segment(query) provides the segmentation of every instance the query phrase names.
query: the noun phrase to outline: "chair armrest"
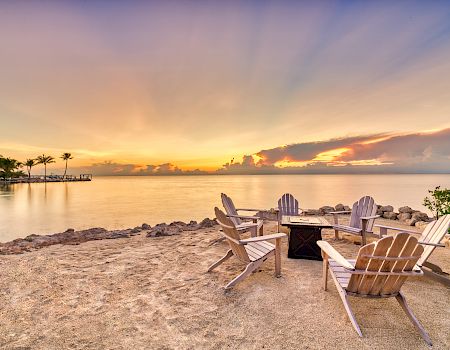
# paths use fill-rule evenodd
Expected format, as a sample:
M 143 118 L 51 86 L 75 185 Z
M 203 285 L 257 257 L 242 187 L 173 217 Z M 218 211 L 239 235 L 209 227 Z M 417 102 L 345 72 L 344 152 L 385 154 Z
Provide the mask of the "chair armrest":
M 349 270 L 355 270 L 355 267 L 348 261 L 336 250 L 327 242 L 321 240 L 317 242 L 317 243 L 324 253 L 328 256 L 334 260 L 340 265 L 346 269 Z
M 360 217 L 360 219 L 364 220 L 368 220 L 375 219 L 380 217 L 380 215 L 373 215 L 375 216 Z
M 422 245 L 426 245 L 438 247 L 447 247 L 443 244 L 437 243 L 432 243 L 419 241 L 418 243 Z
M 383 225 L 373 225 L 376 227 L 383 228 L 387 230 L 389 229 L 392 230 L 403 232 L 415 234 L 421 234 L 418 232 L 402 228 L 394 227 Z
M 251 216 L 237 215 L 229 214 L 231 215 L 227 215 L 227 217 L 232 217 L 244 219 L 255 220 L 260 220 L 261 218 L 257 216 Z
M 264 241 L 276 239 L 280 239 L 286 237 L 287 237 L 287 235 L 283 233 L 277 233 L 268 235 L 253 237 L 242 240 L 239 241 L 240 244 L 246 244 L 254 242 Z
M 327 213 L 330 214 L 334 214 L 332 215 L 338 214 L 351 213 L 351 211 L 335 211 Z
M 256 212 L 263 211 L 267 211 L 263 209 L 259 209 L 245 208 L 239 208 L 235 210 L 238 211 L 252 211 Z

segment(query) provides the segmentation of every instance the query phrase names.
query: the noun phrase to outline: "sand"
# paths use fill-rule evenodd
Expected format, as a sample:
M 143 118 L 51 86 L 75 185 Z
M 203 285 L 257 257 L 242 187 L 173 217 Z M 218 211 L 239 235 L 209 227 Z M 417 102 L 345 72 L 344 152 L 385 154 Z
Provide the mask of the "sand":
M 0 256 L 0 349 L 361 349 L 427 349 L 426 344 L 393 298 L 382 300 L 350 299 L 365 338 L 359 338 L 348 320 L 333 282 L 329 280 L 329 292 L 321 289 L 321 262 L 315 261 L 287 259 L 287 239 L 283 243 L 282 266 L 282 278 L 273 278 L 274 266 L 273 258 L 263 264 L 260 271 L 253 274 L 230 291 L 224 291 L 222 287 L 243 269 L 243 265 L 233 258 L 210 273 L 205 273 L 209 265 L 223 255 L 227 249 L 226 242 L 214 243 L 218 236 L 217 227 L 166 237 L 146 238 L 144 234 L 129 238 L 88 242 L 78 245 L 56 245 L 20 255 Z M 450 292 L 443 285 L 425 278 L 418 278 L 405 283 L 403 290 L 410 306 L 433 340 L 434 349 L 448 349 L 450 345 Z M 348 258 L 354 256 L 360 247 L 347 240 L 333 241 L 332 231 L 327 230 L 324 237 Z M 449 248 L 440 248 L 433 253 L 432 261 L 450 270 Z M 275 230 L 275 224 L 265 225 L 265 233 Z M 400 225 L 391 221 L 379 220 L 385 223 Z

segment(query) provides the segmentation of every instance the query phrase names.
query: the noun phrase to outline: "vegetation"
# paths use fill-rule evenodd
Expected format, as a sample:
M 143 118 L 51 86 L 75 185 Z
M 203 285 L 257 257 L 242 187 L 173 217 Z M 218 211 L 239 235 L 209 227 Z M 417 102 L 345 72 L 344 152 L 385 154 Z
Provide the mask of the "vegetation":
M 20 169 L 25 166 L 28 174 L 28 181 L 32 180 L 31 179 L 31 169 L 35 166 L 39 164 L 44 164 L 44 181 L 48 180 L 47 179 L 47 164 L 55 163 L 54 157 L 47 155 L 43 154 L 35 158 L 28 158 L 25 162 L 21 162 L 15 159 L 7 157 L 0 156 L 0 179 L 5 180 L 20 177 L 24 177 L 27 175 Z M 73 159 L 72 153 L 63 153 L 60 158 L 65 161 L 65 169 L 63 179 L 67 178 L 66 177 L 68 164 L 68 160 Z
M 26 166 L 28 174 L 28 178 L 30 181 L 31 175 L 31 168 L 36 165 L 36 160 L 34 159 L 27 159 L 24 164 Z
M 450 214 L 450 190 L 446 188 L 442 190 L 439 185 L 433 190 L 429 190 L 430 197 L 425 197 L 423 205 L 428 208 L 431 212 L 432 211 L 436 218 L 446 214 Z
M 37 164 L 44 164 L 44 181 L 48 180 L 47 179 L 47 173 L 46 168 L 47 164 L 51 163 L 55 163 L 55 161 L 53 157 L 51 156 L 47 156 L 44 154 L 41 155 L 36 158 Z
M 22 163 L 14 159 L 10 158 L 9 157 L 5 158 L 2 156 L 0 156 L 0 178 L 1 178 L 5 180 L 9 178 L 20 177 L 26 175 L 22 172 L 24 171 L 18 170 L 22 167 Z
M 65 179 L 67 171 L 68 161 L 69 160 L 74 158 L 72 157 L 71 153 L 63 153 L 61 157 L 59 157 L 65 161 L 65 169 L 63 177 L 63 179 Z

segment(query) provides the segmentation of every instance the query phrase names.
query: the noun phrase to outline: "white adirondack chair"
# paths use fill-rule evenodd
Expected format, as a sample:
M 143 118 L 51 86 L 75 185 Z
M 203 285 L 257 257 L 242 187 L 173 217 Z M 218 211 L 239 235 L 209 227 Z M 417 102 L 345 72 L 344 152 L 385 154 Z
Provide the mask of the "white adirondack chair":
M 377 207 L 373 198 L 369 196 L 364 196 L 358 201 L 354 203 L 351 211 L 336 211 L 332 212 L 334 219 L 333 229 L 335 230 L 335 238 L 339 240 L 339 231 L 362 236 L 362 245 L 366 245 L 366 238 L 367 234 L 371 234 L 373 230 L 374 220 L 380 216 L 376 215 Z M 345 213 L 351 213 L 350 221 L 349 225 L 340 225 L 338 222 L 338 214 L 343 214 Z
M 256 209 L 236 209 L 236 208 L 231 198 L 226 195 L 227 194 L 222 193 L 221 195 L 222 203 L 228 216 L 234 224 L 240 233 L 250 232 L 252 237 L 256 237 L 258 235 L 263 235 L 263 220 L 257 216 L 253 216 L 239 215 L 237 211 L 250 211 L 257 212 L 262 210 Z M 243 221 L 245 220 L 252 220 L 250 221 Z
M 215 213 L 218 222 L 222 228 L 222 233 L 229 244 L 230 248 L 224 256 L 208 268 L 208 273 L 214 269 L 232 256 L 236 256 L 239 260 L 247 265 L 244 271 L 225 286 L 225 289 L 229 289 L 259 268 L 264 261 L 271 256 L 275 256 L 275 276 L 278 277 L 281 275 L 281 239 L 287 236 L 283 233 L 279 233 L 245 239 L 240 239 L 240 235 L 233 221 L 219 209 L 215 206 Z M 268 242 L 270 240 L 275 240 L 275 245 Z
M 289 193 L 286 193 L 282 195 L 282 196 L 278 201 L 278 229 L 279 229 L 283 215 L 288 216 L 299 216 L 302 212 L 302 211 L 299 207 L 299 203 L 297 199 L 295 199 L 293 195 Z
M 450 225 L 450 214 L 447 214 L 434 221 L 430 222 L 426 227 L 419 239 L 419 244 L 424 245 L 424 251 L 417 263 L 417 265 L 422 267 L 425 275 L 444 284 L 445 285 L 450 287 L 450 278 L 449 274 L 443 271 L 439 266 L 427 261 L 436 247 L 444 247 L 446 246 L 440 243 L 445 236 L 449 233 Z M 401 228 L 392 227 L 383 225 L 374 225 L 380 228 L 380 237 L 385 236 L 389 230 L 405 232 L 417 234 L 417 232 Z
M 403 295 L 400 290 L 407 277 L 420 276 L 424 274 L 416 264 L 424 250 L 415 237 L 405 233 L 399 233 L 394 237 L 390 236 L 383 238 L 376 242 L 361 247 L 356 260 L 347 260 L 329 244 L 323 240 L 316 243 L 322 248 L 323 264 L 323 288 L 327 291 L 327 278 L 329 269 L 349 318 L 358 335 L 362 338 L 362 333 L 348 302 L 348 296 L 378 298 L 395 297 L 406 314 L 426 342 L 431 345 L 431 340 L 427 333 L 409 308 Z

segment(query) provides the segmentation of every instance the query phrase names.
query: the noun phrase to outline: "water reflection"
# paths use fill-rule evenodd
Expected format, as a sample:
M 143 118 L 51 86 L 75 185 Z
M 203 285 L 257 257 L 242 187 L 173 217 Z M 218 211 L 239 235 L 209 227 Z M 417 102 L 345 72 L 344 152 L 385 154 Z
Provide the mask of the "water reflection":
M 44 234 L 63 231 L 69 227 L 77 229 L 92 227 L 120 228 L 133 227 L 145 222 L 152 225 L 161 222 L 168 222 L 176 220 L 200 220 L 206 217 L 213 217 L 213 206 L 221 206 L 219 193 L 224 192 L 231 196 L 238 207 L 257 207 L 270 208 L 276 206 L 276 202 L 282 193 L 289 192 L 299 199 L 301 208 L 317 208 L 324 205 L 351 204 L 360 197 L 368 194 L 372 195 L 379 204 L 390 204 L 396 207 L 406 205 L 423 210 L 422 201 L 428 190 L 438 185 L 450 188 L 450 175 L 294 175 L 280 176 L 203 176 L 169 177 L 97 177 L 91 182 L 18 184 L 12 185 L 0 184 L 0 242 L 27 235 L 31 233 Z

